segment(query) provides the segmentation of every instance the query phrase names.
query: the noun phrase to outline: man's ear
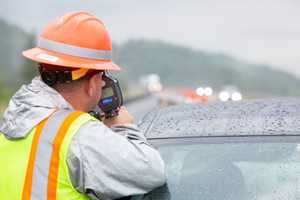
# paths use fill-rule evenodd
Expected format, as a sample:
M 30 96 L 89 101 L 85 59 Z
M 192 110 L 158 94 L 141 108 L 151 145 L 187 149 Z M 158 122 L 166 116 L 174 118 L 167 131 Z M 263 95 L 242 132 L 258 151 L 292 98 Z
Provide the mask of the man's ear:
M 97 77 L 98 76 L 94 75 L 87 81 L 86 86 L 86 92 L 89 97 L 90 97 L 94 96 L 97 91 L 95 91 L 99 89 L 98 87 L 97 80 L 98 82 Z

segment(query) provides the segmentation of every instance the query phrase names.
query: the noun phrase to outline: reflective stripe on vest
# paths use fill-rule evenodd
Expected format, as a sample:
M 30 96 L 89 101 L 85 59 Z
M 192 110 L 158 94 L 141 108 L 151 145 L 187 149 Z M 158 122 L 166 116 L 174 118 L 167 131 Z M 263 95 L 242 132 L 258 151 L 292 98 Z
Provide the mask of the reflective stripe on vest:
M 59 158 L 59 154 L 60 150 L 64 137 L 73 121 L 85 113 L 77 111 L 73 112 L 67 111 L 59 111 L 54 114 L 47 120 L 41 123 L 38 127 L 32 143 L 31 153 L 27 169 L 24 187 L 23 189 L 22 200 L 44 200 L 42 199 L 54 200 L 56 199 L 57 183 L 58 178 Z

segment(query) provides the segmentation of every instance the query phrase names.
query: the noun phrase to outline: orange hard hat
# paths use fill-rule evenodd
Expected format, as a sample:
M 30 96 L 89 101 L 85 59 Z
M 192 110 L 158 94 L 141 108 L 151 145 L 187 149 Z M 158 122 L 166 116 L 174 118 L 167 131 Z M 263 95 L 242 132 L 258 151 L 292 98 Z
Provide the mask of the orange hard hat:
M 109 34 L 104 25 L 103 22 L 94 16 L 86 12 L 72 12 L 64 15 L 51 22 L 44 30 L 39 38 L 37 47 L 24 51 L 23 55 L 28 58 L 39 63 L 44 63 L 52 65 L 68 67 L 101 70 L 120 70 L 119 66 L 112 62 L 112 43 Z

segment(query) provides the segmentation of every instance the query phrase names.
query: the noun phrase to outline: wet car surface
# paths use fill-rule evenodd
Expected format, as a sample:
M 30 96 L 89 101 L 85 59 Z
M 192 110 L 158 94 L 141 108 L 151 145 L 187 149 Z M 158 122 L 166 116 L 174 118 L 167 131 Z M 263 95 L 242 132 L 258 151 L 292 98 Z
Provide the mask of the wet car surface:
M 170 107 L 163 109 L 154 111 L 145 116 L 139 125 L 146 133 L 147 138 L 152 139 L 164 138 L 206 136 L 224 136 L 229 135 L 233 136 L 248 135 L 289 135 L 287 134 L 296 135 L 300 132 L 300 100 L 294 99 L 283 99 L 279 100 L 261 100 L 253 101 L 231 102 L 220 102 L 207 105 L 199 104 L 188 104 Z
M 296 99 L 278 99 L 276 100 L 264 100 L 218 103 L 206 105 L 196 104 L 181 105 L 155 110 L 146 115 L 138 126 L 144 130 L 149 141 L 158 148 L 166 164 L 168 181 L 166 185 L 147 194 L 133 197 L 132 199 L 173 200 L 183 199 L 188 200 L 216 200 L 289 199 L 293 200 L 300 199 L 300 101 Z

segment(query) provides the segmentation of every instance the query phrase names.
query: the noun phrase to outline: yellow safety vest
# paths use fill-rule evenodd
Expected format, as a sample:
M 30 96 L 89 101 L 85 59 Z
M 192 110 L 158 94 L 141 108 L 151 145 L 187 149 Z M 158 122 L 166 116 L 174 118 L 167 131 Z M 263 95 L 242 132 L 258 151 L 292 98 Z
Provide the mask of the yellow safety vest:
M 9 140 L 5 138 L 3 134 L 0 134 L 0 199 L 3 200 L 85 200 L 90 199 L 83 194 L 78 192 L 72 185 L 69 175 L 67 160 L 67 154 L 72 138 L 82 125 L 91 120 L 97 120 L 88 114 L 78 111 L 56 111 L 53 115 L 39 123 L 30 133 L 27 137 L 23 139 Z

